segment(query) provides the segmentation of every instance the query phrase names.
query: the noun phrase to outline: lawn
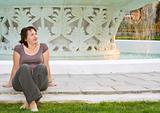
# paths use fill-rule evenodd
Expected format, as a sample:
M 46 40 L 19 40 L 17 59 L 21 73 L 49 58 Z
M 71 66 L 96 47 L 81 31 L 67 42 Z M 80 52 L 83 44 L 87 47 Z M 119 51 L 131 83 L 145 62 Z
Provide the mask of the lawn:
M 160 41 L 160 36 L 148 37 L 143 37 L 129 36 L 116 36 L 116 39 L 119 40 L 148 40 L 157 41 L 155 40 Z
M 107 102 L 92 104 L 82 103 L 78 102 L 64 103 L 41 103 L 39 106 L 39 112 L 37 113 L 160 113 L 160 101 L 158 102 Z M 21 104 L 7 104 L 1 103 L 0 106 L 0 113 L 30 113 L 30 111 L 28 110 L 20 110 L 19 108 Z

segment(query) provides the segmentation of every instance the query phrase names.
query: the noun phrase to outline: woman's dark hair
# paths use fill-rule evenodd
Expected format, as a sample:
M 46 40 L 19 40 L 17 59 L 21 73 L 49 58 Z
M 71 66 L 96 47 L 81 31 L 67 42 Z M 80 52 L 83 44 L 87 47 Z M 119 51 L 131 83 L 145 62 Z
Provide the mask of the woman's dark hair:
M 20 35 L 21 35 L 21 40 L 19 41 L 22 45 L 23 43 L 28 49 L 28 45 L 27 41 L 25 41 L 27 38 L 27 34 L 28 36 L 27 32 L 32 29 L 36 32 L 37 32 L 36 28 L 32 26 L 30 26 L 22 28 Z

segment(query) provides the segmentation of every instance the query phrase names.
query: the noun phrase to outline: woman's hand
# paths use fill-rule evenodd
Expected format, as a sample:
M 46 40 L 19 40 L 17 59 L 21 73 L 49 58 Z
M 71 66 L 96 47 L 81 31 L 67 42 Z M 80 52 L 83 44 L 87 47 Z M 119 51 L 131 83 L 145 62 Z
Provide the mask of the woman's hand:
M 53 87 L 58 85 L 53 82 L 48 82 L 48 87 Z
M 7 83 L 2 85 L 2 87 L 4 87 L 8 88 L 12 87 L 12 83 L 11 82 L 7 82 Z

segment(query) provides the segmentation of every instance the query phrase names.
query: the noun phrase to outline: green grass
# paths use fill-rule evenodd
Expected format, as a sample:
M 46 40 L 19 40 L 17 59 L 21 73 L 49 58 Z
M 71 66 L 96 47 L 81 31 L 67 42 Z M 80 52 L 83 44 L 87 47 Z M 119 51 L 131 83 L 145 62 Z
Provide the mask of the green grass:
M 81 103 L 77 102 L 67 103 L 41 103 L 39 106 L 39 112 L 37 113 L 160 113 L 160 101 L 158 102 L 118 102 L 106 102 L 94 104 Z M 21 104 L 5 104 L 1 103 L 0 106 L 0 113 L 30 113 L 30 111 L 28 110 L 20 110 L 19 108 Z
M 116 39 L 121 40 L 155 40 L 160 41 L 160 36 L 148 37 L 137 37 L 131 36 L 133 37 L 129 36 L 120 36 L 116 37 Z

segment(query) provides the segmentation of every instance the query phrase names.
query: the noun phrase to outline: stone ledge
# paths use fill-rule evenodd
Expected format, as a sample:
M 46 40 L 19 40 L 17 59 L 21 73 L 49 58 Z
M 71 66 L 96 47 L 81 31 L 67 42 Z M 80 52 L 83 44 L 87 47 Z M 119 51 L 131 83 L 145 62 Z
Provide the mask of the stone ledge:
M 160 70 L 160 59 L 142 59 L 136 60 L 137 59 L 133 60 L 91 60 L 87 61 L 83 60 L 60 60 L 50 61 L 50 66 L 52 75 L 53 74 L 101 74 L 106 73 L 104 74 L 113 73 L 140 73 L 155 72 L 159 72 Z M 10 73 L 12 66 L 12 61 L 0 61 L 0 67 L 2 67 L 0 74 L 9 73 Z
M 160 101 L 160 93 L 142 93 L 140 94 L 120 94 L 104 95 L 73 95 L 67 95 L 61 94 L 57 95 L 51 94 L 47 94 L 43 95 L 42 99 L 39 101 L 43 103 L 46 102 L 60 102 L 58 103 L 65 102 L 85 102 L 89 103 L 106 102 L 118 102 L 135 101 Z M 15 95 L 0 94 L 0 103 L 21 103 L 25 101 L 25 97 L 24 96 L 19 94 Z

